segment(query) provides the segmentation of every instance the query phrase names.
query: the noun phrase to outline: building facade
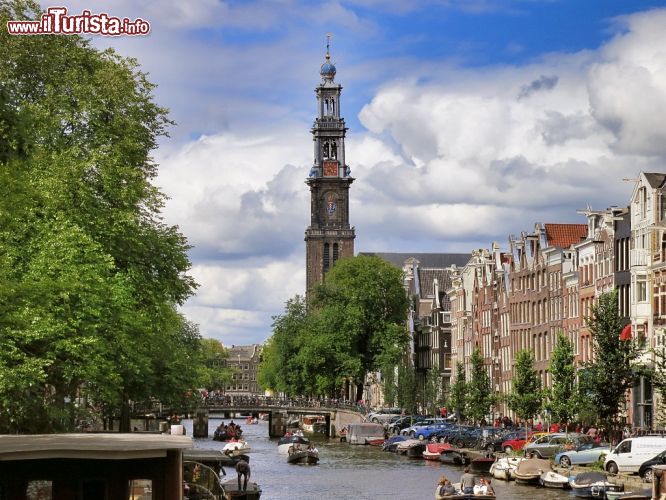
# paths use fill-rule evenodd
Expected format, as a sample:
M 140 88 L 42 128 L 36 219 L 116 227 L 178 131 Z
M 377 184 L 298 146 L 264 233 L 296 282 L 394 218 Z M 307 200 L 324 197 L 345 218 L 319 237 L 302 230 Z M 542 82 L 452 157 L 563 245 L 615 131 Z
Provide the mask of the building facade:
M 261 358 L 261 346 L 257 344 L 233 346 L 228 349 L 229 356 L 226 360 L 227 367 L 232 369 L 233 373 L 231 382 L 226 387 L 225 394 L 231 396 L 260 396 L 264 394 L 257 382 L 257 375 Z

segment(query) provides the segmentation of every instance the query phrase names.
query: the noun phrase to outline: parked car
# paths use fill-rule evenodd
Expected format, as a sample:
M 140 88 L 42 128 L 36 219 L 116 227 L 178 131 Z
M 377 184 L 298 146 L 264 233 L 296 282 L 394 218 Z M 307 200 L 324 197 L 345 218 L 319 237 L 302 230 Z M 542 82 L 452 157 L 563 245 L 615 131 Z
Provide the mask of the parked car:
M 648 482 L 652 482 L 653 478 L 653 471 L 652 467 L 655 465 L 666 465 L 666 451 L 663 451 L 656 456 L 642 463 L 639 469 L 638 473 L 640 477 L 644 480 Z
M 523 449 L 526 456 L 534 456 L 538 458 L 549 458 L 554 456 L 566 445 L 570 443 L 576 448 L 582 445 L 593 441 L 592 437 L 585 435 L 572 433 L 568 434 L 564 433 L 553 433 L 541 437 L 534 441 L 525 445 Z
M 569 467 L 572 465 L 588 465 L 597 462 L 602 455 L 607 455 L 610 451 L 610 445 L 607 443 L 598 443 L 593 442 L 580 445 L 578 448 L 567 450 L 566 449 L 555 455 L 554 459 L 554 463 L 565 467 Z
M 400 434 L 402 430 L 406 428 L 419 423 L 427 417 L 415 415 L 409 415 L 407 416 L 399 416 L 395 417 L 388 423 L 387 427 L 387 431 L 391 434 Z
M 449 437 L 448 441 L 459 448 L 469 448 L 474 447 L 484 438 L 484 431 L 490 433 L 495 428 L 482 428 L 474 427 L 454 434 Z
M 550 434 L 547 432 L 529 432 L 526 440 L 524 430 L 523 429 L 520 436 L 505 440 L 502 444 L 502 448 L 506 453 L 510 453 L 514 451 L 518 451 L 522 450 L 527 443 L 532 442 L 541 437 Z
M 379 423 L 383 424 L 389 422 L 391 418 L 397 415 L 401 415 L 403 409 L 397 408 L 383 408 L 370 413 L 366 417 L 369 422 L 375 423 Z
M 490 441 L 486 447 L 486 451 L 493 452 L 503 451 L 503 443 L 506 441 L 520 438 L 524 438 L 525 434 L 524 430 L 520 431 L 513 431 L 506 429 L 500 429 L 496 434 L 491 437 Z
M 440 422 L 423 427 L 419 427 L 414 433 L 414 437 L 420 440 L 430 440 L 433 435 L 441 431 L 452 428 L 454 424 L 446 422 Z
M 620 472 L 637 473 L 642 463 L 649 459 L 666 450 L 666 437 L 660 436 L 642 436 L 638 437 L 628 438 L 620 442 L 606 457 L 604 465 L 605 470 L 613 474 Z
M 415 437 L 416 432 L 419 428 L 438 423 L 444 423 L 446 419 L 440 418 L 428 417 L 430 418 L 426 418 L 415 424 L 402 430 L 401 435 Z

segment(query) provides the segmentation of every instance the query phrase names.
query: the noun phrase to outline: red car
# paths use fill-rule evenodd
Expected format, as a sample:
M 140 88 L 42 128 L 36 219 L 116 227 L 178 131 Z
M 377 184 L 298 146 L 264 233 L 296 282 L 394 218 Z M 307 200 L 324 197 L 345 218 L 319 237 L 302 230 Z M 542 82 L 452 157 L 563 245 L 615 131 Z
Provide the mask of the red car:
M 506 440 L 501 444 L 502 448 L 506 453 L 510 453 L 513 451 L 517 451 L 522 450 L 526 443 L 531 442 L 544 435 L 548 434 L 548 432 L 537 432 L 531 431 L 528 435 L 528 440 L 524 439 L 524 432 L 518 437 L 511 439 Z

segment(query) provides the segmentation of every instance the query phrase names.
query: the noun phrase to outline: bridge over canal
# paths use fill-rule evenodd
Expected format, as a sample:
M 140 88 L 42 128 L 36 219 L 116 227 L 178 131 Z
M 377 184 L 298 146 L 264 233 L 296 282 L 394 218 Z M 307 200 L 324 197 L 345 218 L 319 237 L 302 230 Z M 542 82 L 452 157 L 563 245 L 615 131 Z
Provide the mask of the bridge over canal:
M 279 437 L 285 434 L 288 421 L 295 417 L 301 418 L 306 415 L 322 415 L 326 420 L 326 436 L 338 436 L 340 430 L 349 424 L 365 421 L 363 408 L 345 401 L 323 400 L 290 399 L 266 397 L 221 397 L 219 398 L 207 398 L 204 405 L 197 409 L 194 416 L 195 430 L 199 429 L 207 434 L 208 424 L 208 419 L 217 417 L 228 418 L 239 414 L 257 416 L 261 413 L 268 414 L 269 423 L 268 427 L 270 437 Z M 199 437 L 196 432 L 194 437 Z

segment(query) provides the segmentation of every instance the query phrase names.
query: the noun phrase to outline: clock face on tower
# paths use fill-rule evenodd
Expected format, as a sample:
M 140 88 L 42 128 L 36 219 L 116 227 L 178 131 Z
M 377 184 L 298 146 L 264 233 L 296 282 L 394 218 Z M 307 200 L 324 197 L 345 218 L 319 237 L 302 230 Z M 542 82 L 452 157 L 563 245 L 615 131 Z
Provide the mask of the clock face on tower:
M 338 162 L 334 160 L 327 160 L 323 162 L 323 172 L 324 176 L 328 177 L 337 176 L 338 174 Z

